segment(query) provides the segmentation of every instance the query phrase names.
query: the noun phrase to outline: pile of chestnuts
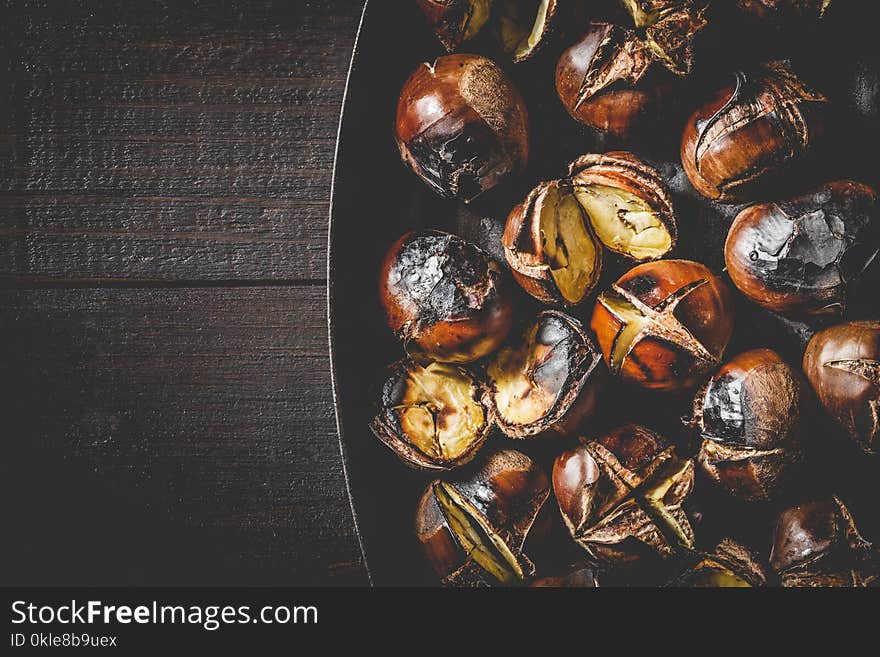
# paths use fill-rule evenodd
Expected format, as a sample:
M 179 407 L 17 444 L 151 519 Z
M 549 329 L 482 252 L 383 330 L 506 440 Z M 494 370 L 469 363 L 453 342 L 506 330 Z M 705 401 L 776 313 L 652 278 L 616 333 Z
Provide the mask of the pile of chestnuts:
M 836 119 L 831 98 L 800 76 L 793 61 L 776 59 L 700 80 L 702 92 L 691 74 L 700 64 L 702 37 L 715 16 L 710 0 L 619 0 L 615 12 L 591 14 L 591 4 L 548 0 L 416 0 L 446 54 L 417 66 L 400 91 L 394 132 L 402 161 L 437 195 L 469 204 L 482 196 L 507 199 L 502 211 L 477 211 L 498 229 L 469 240 L 444 230 L 418 229 L 388 245 L 380 270 L 379 299 L 401 349 L 378 389 L 371 431 L 405 466 L 426 473 L 422 498 L 413 500 L 415 536 L 440 583 L 453 586 L 593 587 L 622 584 L 696 587 L 829 586 L 880 586 L 880 552 L 859 522 L 860 507 L 824 475 L 848 458 L 876 469 L 880 443 L 880 296 L 866 280 L 880 265 L 880 203 L 874 188 L 847 173 L 817 180 L 803 175 Z M 583 149 L 578 157 L 559 155 L 553 180 L 536 180 L 529 165 L 534 125 L 552 102 Z M 740 0 L 725 7 L 750 20 L 780 25 L 818 23 L 834 12 L 836 0 Z M 723 250 L 703 244 L 693 216 L 695 200 L 714 208 L 733 207 Z M 527 109 L 521 79 L 554 70 L 556 94 Z M 672 165 L 641 145 L 644 134 L 674 131 L 680 148 Z M 800 352 L 766 336 L 749 317 L 759 315 L 801 337 Z M 677 123 L 672 106 L 693 102 Z M 675 252 L 686 238 L 689 258 Z M 621 146 L 609 151 L 600 135 Z M 659 408 L 676 422 L 656 419 Z

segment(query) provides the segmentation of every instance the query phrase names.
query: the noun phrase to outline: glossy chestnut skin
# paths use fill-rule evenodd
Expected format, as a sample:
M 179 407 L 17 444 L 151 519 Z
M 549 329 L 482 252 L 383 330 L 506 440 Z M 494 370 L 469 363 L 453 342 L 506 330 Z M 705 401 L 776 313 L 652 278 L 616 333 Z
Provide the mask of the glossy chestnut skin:
M 525 454 L 511 450 L 502 450 L 482 455 L 475 464 L 457 477 L 431 482 L 420 499 L 415 517 L 415 533 L 425 555 L 443 584 L 454 586 L 480 586 L 522 583 L 534 573 L 534 565 L 523 550 L 539 514 L 549 497 L 549 481 L 543 470 Z M 455 509 L 464 509 L 471 527 L 478 527 L 475 533 L 487 541 L 496 540 L 495 556 L 500 555 L 503 548 L 511 561 L 504 563 L 500 579 L 479 563 L 482 550 L 467 550 L 463 547 L 470 539 L 462 534 L 449 505 L 450 494 L 457 497 Z
M 697 555 L 693 564 L 672 583 L 672 587 L 703 588 L 734 588 L 761 587 L 766 585 L 767 575 L 764 567 L 752 552 L 732 539 L 723 539 L 712 552 Z
M 783 587 L 863 587 L 880 585 L 879 573 L 880 555 L 874 547 L 860 535 L 851 512 L 836 495 L 832 498 L 803 504 L 787 509 L 780 514 L 774 533 L 769 565 L 779 574 Z
M 401 158 L 418 176 L 441 196 L 457 198 L 467 203 L 524 168 L 528 159 L 529 141 L 527 110 L 521 95 L 505 74 L 492 60 L 477 55 L 457 54 L 440 57 L 432 64 L 422 63 L 404 84 L 397 107 L 395 134 Z
M 644 42 L 631 30 L 607 23 L 591 23 L 583 37 L 562 54 L 556 67 L 556 88 L 558 96 L 566 110 L 576 121 L 625 141 L 630 141 L 654 127 L 667 111 L 673 99 L 674 89 L 674 78 L 662 68 L 654 67 L 655 59 Z
M 733 330 L 733 302 L 727 285 L 702 264 L 686 260 L 660 260 L 639 265 L 630 270 L 597 299 L 590 324 L 610 371 L 624 380 L 651 389 L 667 391 L 680 391 L 693 387 L 701 377 L 716 367 L 721 360 Z
M 808 344 L 803 361 L 803 369 L 812 387 L 824 408 L 861 450 L 868 454 L 876 454 L 880 445 L 880 351 L 880 320 L 848 322 L 827 328 L 816 333 Z
M 380 271 L 379 292 L 389 325 L 411 356 L 423 360 L 457 363 L 472 362 L 494 351 L 506 338 L 512 323 L 513 311 L 511 291 L 499 265 L 477 246 L 451 234 L 432 230 L 405 233 L 387 252 Z
M 693 530 L 681 505 L 692 491 L 694 480 L 693 462 L 676 456 L 674 447 L 663 437 L 639 425 L 626 425 L 558 456 L 554 464 L 552 479 L 554 492 L 563 518 L 572 536 L 595 562 L 613 566 L 633 565 L 678 554 L 693 548 L 694 541 Z
M 835 181 L 794 199 L 752 206 L 739 213 L 731 226 L 725 245 L 725 260 L 731 279 L 739 290 L 755 303 L 778 312 L 795 315 L 839 315 L 845 310 L 848 298 L 864 272 L 875 260 L 880 250 L 880 208 L 876 193 L 871 187 L 853 181 Z
M 472 460 L 486 439 L 492 427 L 492 415 L 482 401 L 485 386 L 472 372 L 455 365 L 439 363 L 423 364 L 404 358 L 390 367 L 389 376 L 383 385 L 376 415 L 370 425 L 373 433 L 407 465 L 415 469 L 430 471 L 443 471 L 462 465 Z
M 492 358 L 486 368 L 487 391 L 483 399 L 501 432 L 512 438 L 527 438 L 549 434 L 564 435 L 574 432 L 596 411 L 600 391 L 606 382 L 606 371 L 597 348 L 582 324 L 577 320 L 559 311 L 547 310 L 539 313 L 534 320 L 512 335 L 510 340 Z
M 695 396 L 692 422 L 703 441 L 696 460 L 708 477 L 729 494 L 747 501 L 761 501 L 771 499 L 784 485 L 791 472 L 802 460 L 802 435 L 807 429 L 813 399 L 809 387 L 800 372 L 791 367 L 774 351 L 767 349 L 755 349 L 737 355 L 722 366 Z
M 805 85 L 784 62 L 769 62 L 752 71 L 736 73 L 736 85 L 723 88 L 693 114 L 686 123 L 681 146 L 681 159 L 686 174 L 697 191 L 709 198 L 724 202 L 745 201 L 757 193 L 767 191 L 770 182 L 777 180 L 806 157 L 824 130 L 826 97 Z

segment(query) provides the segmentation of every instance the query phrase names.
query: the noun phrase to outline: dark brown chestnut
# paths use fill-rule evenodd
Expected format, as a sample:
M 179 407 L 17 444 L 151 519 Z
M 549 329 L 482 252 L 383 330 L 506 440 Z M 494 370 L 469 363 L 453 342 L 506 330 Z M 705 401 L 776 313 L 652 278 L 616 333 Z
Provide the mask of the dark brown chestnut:
M 839 315 L 845 310 L 848 296 L 880 252 L 880 209 L 875 191 L 866 185 L 849 181 L 839 181 L 826 184 L 811 192 L 790 200 L 753 206 L 740 212 L 732 224 L 725 245 L 725 260 L 732 282 L 751 300 L 774 311 L 800 315 Z
M 558 62 L 556 70 L 556 89 L 563 106 L 574 119 L 590 127 L 628 141 L 654 127 L 667 112 L 674 92 L 674 77 L 661 68 L 651 66 L 657 60 L 647 44 L 632 30 L 607 23 L 591 23 L 582 38 L 563 53 Z
M 703 264 L 687 260 L 660 260 L 639 265 L 628 271 L 608 290 L 599 295 L 592 314 L 591 327 L 611 372 L 625 380 L 650 389 L 678 391 L 694 386 L 700 378 L 718 365 L 733 331 L 733 303 L 728 287 Z
M 598 577 L 594 569 L 586 566 L 578 566 L 562 574 L 549 576 L 533 579 L 529 584 L 530 587 L 539 588 L 599 588 L 599 582 Z
M 483 386 L 475 376 L 464 368 L 449 364 L 433 362 L 424 365 L 407 358 L 392 365 L 389 377 L 383 386 L 378 412 L 370 426 L 374 434 L 406 464 L 417 469 L 430 470 L 447 470 L 469 462 L 476 454 L 488 435 L 492 425 L 490 414 L 482 402 Z
M 424 13 L 435 33 L 445 49 L 450 52 L 457 50 L 462 44 L 478 35 L 490 18 L 492 0 L 417 0 L 418 4 Z
M 455 586 L 479 586 L 522 583 L 534 573 L 534 565 L 523 550 L 538 515 L 548 499 L 550 491 L 547 476 L 537 464 L 524 454 L 511 450 L 503 450 L 481 456 L 476 466 L 457 478 L 433 481 L 429 484 L 420 500 L 416 514 L 415 532 L 423 550 L 443 584 Z
M 691 423 L 699 432 L 702 441 L 697 460 L 706 475 L 730 495 L 749 501 L 770 500 L 782 487 L 794 468 L 802 459 L 802 437 L 813 401 L 808 385 L 799 372 L 790 366 L 774 351 L 767 349 L 756 349 L 739 354 L 723 365 L 695 396 Z
M 620 0 L 632 16 L 636 27 L 644 30 L 646 44 L 657 59 L 670 70 L 679 75 L 688 75 L 693 67 L 693 42 L 696 34 L 706 26 L 707 22 L 705 16 L 709 2 L 702 0 Z
M 880 585 L 878 551 L 860 535 L 851 512 L 836 495 L 829 499 L 810 502 L 787 509 L 780 514 L 774 533 L 770 561 L 771 567 L 780 575 L 782 587 L 863 587 Z
M 828 413 L 844 430 L 853 441 L 867 454 L 876 454 L 880 448 L 880 363 L 880 320 L 849 322 L 830 327 L 816 333 L 808 344 L 803 361 L 803 369 L 820 401 Z
M 738 0 L 738 6 L 747 13 L 763 20 L 772 19 L 808 17 L 817 18 L 822 18 L 832 3 L 832 0 Z
M 396 139 L 403 161 L 441 196 L 457 198 L 467 203 L 525 167 L 529 146 L 527 110 L 520 93 L 504 73 L 492 60 L 477 55 L 460 54 L 440 57 L 432 64 L 422 63 L 405 83 L 398 102 L 396 118 Z
M 803 83 L 785 62 L 771 62 L 758 67 L 754 72 L 737 72 L 735 86 L 725 87 L 692 115 L 686 124 L 681 147 L 681 158 L 684 169 L 693 186 L 704 196 L 724 202 L 748 200 L 749 196 L 765 188 L 770 180 L 776 180 L 806 156 L 823 131 L 826 98 Z
M 627 425 L 593 440 L 583 442 L 580 446 L 557 457 L 552 474 L 553 487 L 562 516 L 573 538 L 596 562 L 614 566 L 631 565 L 658 557 L 666 557 L 694 548 L 694 534 L 682 504 L 692 491 L 694 480 L 694 462 L 677 457 L 673 446 L 663 437 L 639 425 Z
M 496 353 L 486 368 L 487 390 L 485 401 L 501 431 L 509 437 L 524 438 L 549 433 L 566 434 L 576 431 L 595 411 L 599 392 L 604 381 L 604 369 L 599 352 L 580 321 L 557 311 L 547 310 L 540 313 Z
M 532 190 L 526 199 L 512 210 L 507 220 L 502 240 L 505 257 L 514 277 L 525 291 L 543 302 L 571 306 L 578 305 L 589 295 L 598 281 L 602 266 L 602 249 L 568 181 L 561 180 L 542 183 Z
M 750 550 L 730 539 L 723 539 L 712 552 L 696 556 L 695 563 L 691 566 L 670 585 L 676 587 L 705 588 L 740 588 L 765 586 L 767 579 L 766 571 L 757 558 Z
M 638 261 L 653 260 L 664 256 L 676 245 L 677 229 L 671 194 L 658 171 L 629 152 L 617 151 L 601 154 L 587 154 L 570 163 L 569 174 L 575 196 L 584 210 L 598 239 L 612 251 Z
M 386 255 L 380 273 L 380 296 L 389 324 L 409 354 L 422 360 L 461 363 L 474 361 L 494 351 L 506 338 L 512 322 L 513 310 L 509 284 L 503 278 L 501 267 L 478 247 L 456 236 L 438 231 L 429 230 L 404 234 L 390 249 Z

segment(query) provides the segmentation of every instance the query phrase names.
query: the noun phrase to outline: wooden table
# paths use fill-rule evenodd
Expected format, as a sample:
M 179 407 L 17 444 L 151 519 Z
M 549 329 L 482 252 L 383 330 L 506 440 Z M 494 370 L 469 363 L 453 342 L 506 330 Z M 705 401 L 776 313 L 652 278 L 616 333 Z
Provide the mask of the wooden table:
M 326 236 L 336 129 L 362 0 L 126 2 L 102 0 L 59 3 L 43 0 L 5 2 L 0 12 L 0 357 L 4 486 L 3 584 L 10 585 L 366 584 L 346 491 L 333 414 L 326 329 Z

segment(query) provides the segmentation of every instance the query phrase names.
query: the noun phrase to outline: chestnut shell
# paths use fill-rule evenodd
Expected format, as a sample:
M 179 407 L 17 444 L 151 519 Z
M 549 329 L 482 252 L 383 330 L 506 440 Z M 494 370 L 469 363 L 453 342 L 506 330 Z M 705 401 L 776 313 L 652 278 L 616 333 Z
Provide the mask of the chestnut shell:
M 402 88 L 397 108 L 395 132 L 401 158 L 418 176 L 441 196 L 457 198 L 467 203 L 525 167 L 529 150 L 528 115 L 522 96 L 503 71 L 492 60 L 478 55 L 457 54 L 439 57 L 431 64 L 423 63 L 414 71 Z
M 682 165 L 693 186 L 704 196 L 724 202 L 742 201 L 767 189 L 768 183 L 787 173 L 794 163 L 803 160 L 823 132 L 826 98 L 803 83 L 785 62 L 770 62 L 748 72 L 737 72 L 735 85 L 723 88 L 693 114 L 686 123 L 681 146 Z
M 637 265 L 619 278 L 609 290 L 600 294 L 594 308 L 590 324 L 611 372 L 627 381 L 655 390 L 679 391 L 693 386 L 720 362 L 733 330 L 733 302 L 727 285 L 704 265 L 689 260 L 661 260 Z
M 486 586 L 500 583 L 473 559 L 462 546 L 436 494 L 435 487 L 442 483 L 452 488 L 469 507 L 470 514 L 505 545 L 517 562 L 522 574 L 522 580 L 534 574 L 534 565 L 523 550 L 530 532 L 550 493 L 549 481 L 543 470 L 528 456 L 513 450 L 501 450 L 482 455 L 473 466 L 456 477 L 430 482 L 418 503 L 415 521 L 415 532 L 422 549 L 443 584 L 455 586 Z
M 869 186 L 850 181 L 835 181 L 794 199 L 752 206 L 739 213 L 731 226 L 725 245 L 725 260 L 732 282 L 751 300 L 774 311 L 803 315 L 829 314 L 838 316 L 845 310 L 850 293 L 868 267 L 875 261 L 880 250 L 880 208 L 875 191 Z
M 817 396 L 827 412 L 856 444 L 867 454 L 877 454 L 880 434 L 880 320 L 848 322 L 827 328 L 816 333 L 808 344 L 803 361 L 803 369 Z
M 756 556 L 751 551 L 732 539 L 725 538 L 710 552 L 696 555 L 693 564 L 670 585 L 674 587 L 703 588 L 730 588 L 761 587 L 765 585 L 767 580 L 767 572 Z
M 505 339 L 512 323 L 513 307 L 509 284 L 505 281 L 501 267 L 477 246 L 458 237 L 441 231 L 426 230 L 406 233 L 389 249 L 382 264 L 379 284 L 381 300 L 390 326 L 411 356 L 425 360 L 460 363 L 472 362 L 494 351 Z
M 802 460 L 802 440 L 813 399 L 808 386 L 800 372 L 791 367 L 774 351 L 767 349 L 755 349 L 737 355 L 722 366 L 695 396 L 693 422 L 703 441 L 696 461 L 710 479 L 731 495 L 749 501 L 771 499 L 784 485 L 793 470 Z
M 605 381 L 605 369 L 601 362 L 601 355 L 583 325 L 577 320 L 559 311 L 545 310 L 540 313 L 496 353 L 487 366 L 487 391 L 483 399 L 500 430 L 510 438 L 526 438 L 548 434 L 565 435 L 577 430 L 596 410 L 598 395 Z M 504 406 L 534 402 L 542 412 L 539 417 L 520 422 L 508 417 L 504 407 L 499 408 L 499 381 L 506 376 L 521 378 L 522 392 L 513 391 Z M 529 368 L 523 373 L 522 366 Z M 516 371 L 509 372 L 512 365 Z

